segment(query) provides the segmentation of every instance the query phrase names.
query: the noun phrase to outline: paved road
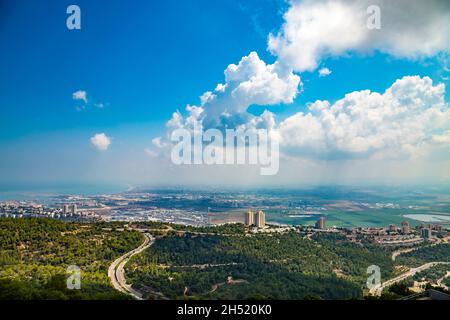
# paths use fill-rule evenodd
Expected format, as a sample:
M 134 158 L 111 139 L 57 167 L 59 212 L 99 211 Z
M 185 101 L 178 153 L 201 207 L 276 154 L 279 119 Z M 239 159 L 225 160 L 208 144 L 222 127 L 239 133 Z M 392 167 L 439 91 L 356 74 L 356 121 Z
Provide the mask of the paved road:
M 402 281 L 420 272 L 433 267 L 437 265 L 444 264 L 449 264 L 450 266 L 450 262 L 430 262 L 419 267 L 410 269 L 409 271 L 398 276 L 385 282 L 380 285 L 375 287 L 370 290 L 370 294 L 376 296 L 380 296 L 383 290 L 388 287 L 394 284 Z
M 417 246 L 412 248 L 400 249 L 392 253 L 392 260 L 395 261 L 398 256 L 402 254 L 411 252 L 415 251 L 419 249 L 432 247 L 446 242 L 446 239 L 434 238 L 433 239 L 434 243 L 424 246 Z
M 392 255 L 392 261 L 395 261 L 398 256 L 402 254 L 412 252 L 417 250 L 422 247 L 417 247 L 413 248 L 401 249 L 393 252 Z
M 443 283 L 446 278 L 449 277 L 450 277 L 450 271 L 448 271 L 446 275 L 445 275 L 441 278 L 437 280 L 436 284 L 440 287 L 445 288 L 443 289 L 449 290 L 449 287 L 447 286 Z
M 149 233 L 144 233 L 145 239 L 143 243 L 137 248 L 125 254 L 114 261 L 110 266 L 108 271 L 108 275 L 115 289 L 119 291 L 129 295 L 138 300 L 142 300 L 142 294 L 136 290 L 131 287 L 131 285 L 127 284 L 124 274 L 124 267 L 131 257 L 141 252 L 150 246 L 154 243 L 154 239 Z

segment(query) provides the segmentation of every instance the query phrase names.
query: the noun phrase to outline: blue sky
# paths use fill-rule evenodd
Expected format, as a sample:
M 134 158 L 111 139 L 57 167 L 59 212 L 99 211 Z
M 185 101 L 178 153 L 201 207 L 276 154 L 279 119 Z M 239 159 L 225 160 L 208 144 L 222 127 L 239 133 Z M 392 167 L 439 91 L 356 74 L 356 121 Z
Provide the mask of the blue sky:
M 131 157 L 140 158 L 155 136 L 164 136 L 165 124 L 176 110 L 184 111 L 186 104 L 199 104 L 199 96 L 224 81 L 224 71 L 230 63 L 236 64 L 252 51 L 256 51 L 261 59 L 270 65 L 278 60 L 277 54 L 268 50 L 268 35 L 279 33 L 284 22 L 283 15 L 292 5 L 281 0 L 243 1 L 231 0 L 211 1 L 205 0 L 177 1 L 75 1 L 81 9 L 81 30 L 67 30 L 66 25 L 66 8 L 72 1 L 26 1 L 19 0 L 1 4 L 0 10 L 0 155 L 0 179 L 3 184 L 19 182 L 27 183 L 86 182 L 98 181 L 127 183 L 128 170 L 115 179 L 110 176 L 118 166 L 139 166 L 127 160 Z M 293 103 L 279 103 L 268 106 L 250 106 L 248 111 L 257 116 L 268 108 L 280 121 L 301 111 L 307 112 L 306 105 L 319 99 L 333 102 L 350 92 L 368 89 L 382 93 L 397 80 L 407 75 L 429 76 L 435 83 L 446 83 L 442 76 L 442 63 L 433 53 L 422 59 L 408 59 L 379 50 L 368 53 L 330 55 L 321 58 L 317 69 L 305 71 L 293 70 L 301 77 L 302 89 Z M 104 131 L 113 141 L 106 153 L 99 152 L 88 142 L 91 136 Z M 79 111 L 80 101 L 72 100 L 72 94 L 78 90 L 87 91 L 88 105 Z M 328 77 L 319 77 L 317 70 L 321 67 L 328 67 L 332 72 Z M 148 183 L 135 178 L 140 175 L 134 168 L 129 180 L 138 183 Z M 101 171 L 105 167 L 110 167 L 110 171 Z M 101 109 L 94 104 L 104 104 Z
M 213 86 L 223 78 L 223 69 L 230 63 L 237 60 L 252 50 L 265 51 L 265 39 L 255 32 L 251 18 L 235 1 L 190 1 L 185 3 L 178 1 L 146 1 L 131 5 L 124 1 L 93 2 L 89 1 L 78 1 L 82 14 L 82 30 L 70 31 L 65 27 L 66 7 L 72 2 L 58 1 L 14 1 L 2 13 L 3 26 L 0 34 L 2 46 L 1 76 L 2 98 L 2 139 L 8 139 L 37 132 L 72 129 L 117 127 L 126 124 L 159 124 L 168 119 L 175 108 L 183 108 L 190 101 L 196 101 L 205 88 Z M 86 90 L 94 99 L 110 104 L 103 110 L 88 110 L 77 113 L 70 95 L 78 89 Z M 260 21 L 269 31 L 279 24 L 275 21 L 280 19 L 275 10 L 273 25 L 268 22 Z M 247 10 L 262 10 L 255 1 L 256 7 Z

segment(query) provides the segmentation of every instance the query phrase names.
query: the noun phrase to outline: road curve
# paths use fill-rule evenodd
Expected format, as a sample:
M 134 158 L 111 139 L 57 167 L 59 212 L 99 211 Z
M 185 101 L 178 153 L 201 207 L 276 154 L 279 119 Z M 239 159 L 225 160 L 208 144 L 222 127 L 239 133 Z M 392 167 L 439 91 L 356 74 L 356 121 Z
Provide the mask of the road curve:
M 424 246 L 417 246 L 412 248 L 400 249 L 392 253 L 392 261 L 395 261 L 397 257 L 401 255 L 402 254 L 416 251 L 419 249 L 421 249 L 435 246 L 445 242 L 445 241 L 438 238 L 434 238 L 434 243 Z
M 370 294 L 376 296 L 380 296 L 382 292 L 385 288 L 402 281 L 420 272 L 440 264 L 450 264 L 450 262 L 430 262 L 416 268 L 411 268 L 408 272 L 404 273 L 381 284 L 370 289 Z
M 449 277 L 450 277 L 450 271 L 448 271 L 444 276 L 437 280 L 436 285 L 437 283 L 437 286 L 441 287 L 447 290 L 449 290 L 449 287 L 447 286 L 443 283 L 446 278 Z
M 413 248 L 401 249 L 393 252 L 392 255 L 392 261 L 395 261 L 397 257 L 401 255 L 402 254 L 412 252 L 417 250 L 422 247 L 415 247 Z
M 144 233 L 145 239 L 143 243 L 137 248 L 123 255 L 115 260 L 110 266 L 108 270 L 108 275 L 115 289 L 125 294 L 129 295 L 138 300 L 143 300 L 141 293 L 131 287 L 131 285 L 127 284 L 124 274 L 124 267 L 131 257 L 141 252 L 152 245 L 154 243 L 154 239 L 149 233 Z

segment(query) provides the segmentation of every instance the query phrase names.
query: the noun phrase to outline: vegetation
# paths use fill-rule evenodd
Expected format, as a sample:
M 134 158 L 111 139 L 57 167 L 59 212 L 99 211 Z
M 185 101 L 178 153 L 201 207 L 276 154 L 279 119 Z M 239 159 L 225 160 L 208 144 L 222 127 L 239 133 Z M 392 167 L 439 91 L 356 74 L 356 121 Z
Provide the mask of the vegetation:
M 143 240 L 142 235 L 138 232 L 119 229 L 124 225 L 116 223 L 109 224 L 105 223 L 88 224 L 66 223 L 57 220 L 38 218 L 13 219 L 3 218 L 0 222 L 0 299 L 119 299 L 128 298 L 112 288 L 107 273 L 108 266 L 116 258 L 122 254 L 138 246 Z M 81 268 L 81 290 L 68 290 L 66 283 L 68 276 L 67 267 L 71 265 L 75 265 Z
M 139 222 L 130 225 L 135 228 L 147 228 L 157 239 L 152 246 L 130 260 L 126 267 L 126 279 L 148 298 L 164 296 L 173 299 L 363 299 L 369 266 L 376 265 L 380 267 L 383 280 L 392 278 L 397 272 L 390 251 L 369 243 L 359 244 L 349 242 L 343 235 L 330 233 L 317 233 L 310 238 L 303 237 L 300 233 L 293 231 L 281 234 L 246 234 L 243 224 L 199 228 L 156 222 Z M 113 289 L 107 274 L 108 268 L 114 259 L 140 245 L 144 238 L 140 232 L 127 230 L 123 222 L 70 223 L 49 219 L 14 219 L 2 218 L 0 222 L 0 299 L 128 299 L 129 297 Z M 450 244 L 442 244 L 399 255 L 395 264 L 413 267 L 432 261 L 450 261 Z M 414 280 L 425 279 L 432 283 L 445 275 L 449 266 L 437 266 L 392 286 L 383 292 L 382 299 L 395 299 L 410 294 L 409 288 Z M 75 265 L 81 268 L 81 290 L 68 290 L 66 284 L 68 276 L 67 266 Z
M 412 278 L 413 281 L 426 281 L 434 283 L 439 279 L 445 276 L 450 269 L 450 266 L 446 265 L 438 265 L 418 273 L 413 277 Z
M 380 298 L 380 299 L 385 300 L 396 300 L 403 297 L 411 295 L 414 293 L 408 288 L 412 285 L 411 281 L 407 280 L 409 281 L 404 281 L 394 284 L 388 288 L 384 291 L 383 292 Z
M 245 226 L 242 224 L 223 224 L 225 225 L 215 226 L 214 227 L 210 226 L 197 227 L 181 225 L 173 225 L 173 230 L 187 231 L 199 233 L 221 234 L 234 235 L 245 235 Z
M 450 262 L 450 243 L 446 243 L 428 247 L 422 247 L 415 251 L 403 254 L 397 258 L 397 263 L 402 265 L 406 265 L 412 267 L 416 267 L 424 264 L 430 262 Z
M 144 222 L 138 222 L 132 223 L 133 227 L 151 229 L 152 231 L 159 230 L 157 231 L 169 230 L 196 233 L 214 234 L 243 235 L 245 234 L 245 226 L 241 224 L 226 224 L 218 226 L 192 226 L 152 221 L 146 221 Z
M 367 276 L 367 267 L 373 264 L 381 265 L 391 274 L 393 268 L 392 261 L 384 250 L 373 247 L 363 248 L 332 236 L 322 235 L 312 240 L 303 239 L 296 231 L 284 234 L 241 236 L 202 235 L 190 234 L 183 236 L 172 235 L 158 239 L 153 246 L 140 255 L 133 258 L 127 266 L 127 277 L 140 290 L 149 292 L 154 291 L 160 292 L 172 299 L 191 298 L 230 299 L 257 299 L 261 298 L 276 299 L 353 299 L 362 298 L 363 289 Z
M 444 279 L 443 284 L 448 287 L 450 287 L 450 277 L 448 277 Z

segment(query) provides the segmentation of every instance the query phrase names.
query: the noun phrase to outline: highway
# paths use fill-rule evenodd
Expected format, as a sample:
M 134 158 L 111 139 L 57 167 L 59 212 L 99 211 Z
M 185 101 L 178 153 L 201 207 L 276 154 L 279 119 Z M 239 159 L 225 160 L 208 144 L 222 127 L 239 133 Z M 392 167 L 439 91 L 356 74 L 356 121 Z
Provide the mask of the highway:
M 144 233 L 145 239 L 143 243 L 137 248 L 123 255 L 115 260 L 110 266 L 108 270 L 108 275 L 115 289 L 121 292 L 129 295 L 138 300 L 142 300 L 142 294 L 136 290 L 131 287 L 131 285 L 127 284 L 124 273 L 124 267 L 131 257 L 142 252 L 142 251 L 151 246 L 154 242 L 154 238 L 148 233 Z
M 383 290 L 388 287 L 394 284 L 402 281 L 420 272 L 433 267 L 437 265 L 444 264 L 449 264 L 450 266 L 450 262 L 431 262 L 423 265 L 419 267 L 410 269 L 409 271 L 389 280 L 385 282 L 380 285 L 374 287 L 369 291 L 371 295 L 378 296 L 380 296 Z

